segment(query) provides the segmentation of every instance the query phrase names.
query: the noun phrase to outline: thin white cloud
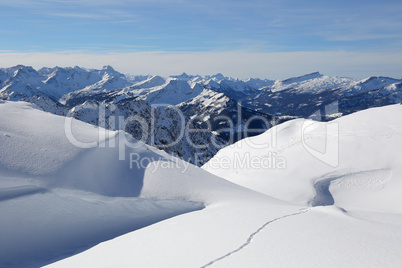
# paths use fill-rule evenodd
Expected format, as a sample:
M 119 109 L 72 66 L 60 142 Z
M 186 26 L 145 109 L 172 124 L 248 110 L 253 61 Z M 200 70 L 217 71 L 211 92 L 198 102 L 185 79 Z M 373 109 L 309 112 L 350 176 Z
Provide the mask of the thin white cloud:
M 81 6 L 106 6 L 104 5 L 115 6 L 128 5 L 138 3 L 183 3 L 183 0 L 118 0 L 120 1 L 112 0 L 12 0 L 14 1 L 6 0 L 0 0 L 0 5 L 5 6 L 11 6 L 20 7 L 24 6 L 27 7 L 42 6 L 54 4 L 56 5 L 65 4 Z
M 357 35 L 359 34 L 353 35 L 355 34 L 351 34 L 349 35 L 342 35 L 329 37 L 328 40 L 335 41 L 356 41 L 369 40 L 388 39 L 402 39 L 402 34 L 373 34 Z
M 79 18 L 88 19 L 115 18 L 126 19 L 126 20 L 138 17 L 127 10 L 128 5 L 137 2 L 141 2 L 144 0 L 128 1 L 97 0 L 22 0 L 5 1 L 0 0 L 0 6 L 7 6 L 31 10 L 43 15 L 47 15 L 61 17 Z M 81 10 L 87 10 L 91 12 L 78 12 Z
M 184 72 L 203 75 L 216 73 L 220 72 L 230 76 L 242 78 L 257 77 L 275 79 L 283 79 L 316 71 L 333 76 L 345 76 L 357 78 L 363 78 L 375 75 L 391 76 L 397 78 L 402 78 L 402 52 L 389 53 L 371 52 L 344 52 L 340 51 L 326 52 L 291 52 L 269 53 L 251 53 L 243 51 L 221 52 L 139 52 L 90 54 L 84 51 L 69 51 L 54 53 L 37 52 L 31 53 L 0 53 L 0 61 L 4 67 L 20 64 L 30 65 L 36 68 L 47 66 L 80 66 L 90 68 L 99 68 L 107 64 L 112 66 L 122 73 L 141 74 L 157 74 L 165 76 Z
M 74 18 L 91 19 L 102 19 L 106 17 L 106 16 L 98 14 L 82 13 L 51 13 L 50 15 L 59 17 Z

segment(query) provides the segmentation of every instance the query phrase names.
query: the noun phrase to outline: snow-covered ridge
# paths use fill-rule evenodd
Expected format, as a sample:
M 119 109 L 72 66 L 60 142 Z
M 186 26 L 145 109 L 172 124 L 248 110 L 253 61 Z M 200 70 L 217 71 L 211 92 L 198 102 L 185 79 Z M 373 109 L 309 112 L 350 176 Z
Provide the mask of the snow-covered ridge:
M 303 93 L 312 93 L 316 94 L 331 89 L 335 89 L 340 87 L 349 85 L 357 80 L 353 79 L 340 77 L 331 77 L 323 75 L 318 72 L 298 77 L 288 79 L 281 81 L 276 81 L 273 85 L 266 89 L 274 92 L 286 90 L 291 90 L 296 93 L 302 94 Z
M 402 82 L 402 80 L 386 77 L 377 76 L 373 76 L 363 80 L 357 81 L 344 89 L 345 94 L 351 95 L 354 94 L 359 94 L 367 92 L 374 90 L 380 89 L 394 85 Z
M 168 77 L 154 76 L 126 76 L 116 71 L 110 66 L 105 66 L 99 70 L 81 68 L 77 66 L 64 68 L 60 67 L 48 68 L 43 68 L 37 71 L 28 66 L 18 65 L 13 67 L 0 69 L 0 92 L 13 91 L 30 96 L 36 94 L 43 94 L 56 100 L 67 99 L 67 94 L 80 96 L 96 94 L 100 92 L 109 92 L 115 90 L 121 90 L 125 93 L 129 92 L 135 96 L 146 94 L 153 89 L 153 91 L 163 90 L 168 85 L 172 91 L 174 87 L 169 86 L 171 80 L 177 80 L 188 84 L 193 88 L 196 84 L 202 87 L 208 86 L 212 89 L 226 94 L 235 100 L 250 96 L 255 96 L 269 92 L 291 91 L 300 94 L 316 94 L 335 89 L 342 88 L 345 95 L 355 94 L 369 91 L 402 81 L 397 79 L 382 77 L 372 77 L 361 80 L 339 77 L 329 77 L 318 72 L 282 80 L 275 80 L 253 78 L 247 79 L 237 79 L 225 76 L 221 74 L 204 76 L 183 74 Z M 17 82 L 20 86 L 14 86 Z
M 297 77 L 291 78 L 284 80 L 281 81 L 282 84 L 288 84 L 297 82 L 301 82 L 307 80 L 319 78 L 323 76 L 323 75 L 318 72 L 314 72 L 309 74 L 308 74 Z

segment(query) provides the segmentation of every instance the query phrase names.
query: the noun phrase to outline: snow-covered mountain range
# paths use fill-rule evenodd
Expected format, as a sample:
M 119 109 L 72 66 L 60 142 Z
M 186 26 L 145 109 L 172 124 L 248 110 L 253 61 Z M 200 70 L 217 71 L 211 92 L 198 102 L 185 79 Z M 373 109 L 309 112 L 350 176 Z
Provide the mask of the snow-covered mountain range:
M 13 101 L 21 100 L 33 103 L 45 111 L 60 115 L 69 115 L 88 123 L 104 126 L 112 130 L 123 128 L 137 139 L 143 137 L 143 141 L 198 165 L 202 165 L 215 154 L 220 148 L 245 137 L 259 134 L 276 124 L 294 118 L 306 118 L 318 111 L 322 112 L 321 120 L 327 120 L 367 108 L 397 103 L 402 101 L 402 80 L 382 77 L 372 77 L 362 80 L 327 76 L 317 73 L 276 81 L 265 79 L 236 79 L 219 74 L 205 77 L 184 74 L 170 77 L 150 76 L 130 76 L 121 74 L 108 65 L 99 70 L 90 70 L 78 67 L 68 68 L 55 67 L 36 70 L 31 67 L 19 65 L 13 67 L 0 69 L 0 99 Z M 331 114 L 325 114 L 326 107 L 337 102 L 336 111 Z M 187 124 L 193 129 L 187 140 L 182 132 Z M 119 115 L 128 124 L 117 124 Z M 195 150 L 194 142 L 199 145 Z M 211 140 L 215 141 L 213 146 Z

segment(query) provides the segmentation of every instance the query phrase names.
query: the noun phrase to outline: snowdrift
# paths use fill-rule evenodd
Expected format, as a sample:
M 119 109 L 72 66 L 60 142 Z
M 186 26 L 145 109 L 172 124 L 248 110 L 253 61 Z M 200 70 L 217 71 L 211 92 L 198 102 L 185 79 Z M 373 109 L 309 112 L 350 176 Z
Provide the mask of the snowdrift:
M 265 194 L 300 205 L 326 205 L 333 204 L 349 209 L 376 210 L 386 212 L 402 212 L 402 206 L 402 170 L 402 155 L 400 151 L 402 147 L 402 105 L 397 105 L 370 109 L 336 119 L 327 123 L 301 119 L 290 121 L 277 126 L 258 136 L 243 140 L 218 152 L 216 156 L 203 166 L 204 169 L 228 180 Z M 261 164 L 255 168 L 245 165 L 241 162 L 246 156 L 250 159 L 261 160 Z M 263 163 L 263 159 L 271 161 L 271 166 Z M 220 164 L 222 168 L 214 168 Z
M 138 266 L 155 267 L 165 266 L 186 267 L 349 267 L 394 267 L 402 264 L 402 259 L 399 253 L 402 249 L 402 221 L 400 192 L 401 180 L 399 164 L 402 160 L 399 153 L 401 130 L 400 117 L 402 106 L 396 105 L 365 111 L 327 123 L 318 123 L 311 121 L 296 120 L 280 125 L 264 134 L 240 142 L 219 152 L 204 169 L 233 182 L 263 193 L 267 197 L 235 188 L 225 189 L 212 187 L 203 193 L 205 185 L 187 184 L 173 190 L 160 172 L 158 180 L 146 180 L 144 188 L 168 190 L 157 194 L 169 196 L 177 191 L 182 193 L 193 187 L 191 196 L 212 201 L 204 209 L 175 217 L 100 244 L 82 253 L 55 263 L 50 267 L 68 267 L 82 265 L 97 267 L 119 266 L 126 267 Z M 208 173 L 202 174 L 197 170 L 195 180 L 209 177 Z M 236 158 L 248 160 L 235 167 Z M 282 203 L 272 197 L 295 204 Z M 151 236 L 157 236 L 157 241 L 150 241 Z M 271 145 L 261 148 L 255 147 L 266 145 L 267 141 Z M 268 162 L 260 162 L 268 158 Z
M 0 115 L 0 266 L 100 267 L 264 267 L 268 265 L 276 267 L 398 267 L 402 262 L 402 252 L 401 173 L 401 118 L 402 106 L 396 105 L 364 111 L 326 123 L 302 120 L 295 120 L 282 124 L 259 136 L 244 140 L 222 150 L 202 169 L 172 157 L 163 152 L 134 140 L 130 140 L 123 132 L 105 130 L 80 122 L 40 111 L 30 104 L 19 102 L 0 102 Z
M 129 138 L 125 133 L 117 131 L 107 131 L 85 123 L 37 110 L 33 105 L 21 102 L 0 102 L 0 111 L 0 208 L 1 216 L 0 221 L 0 266 L 41 266 L 72 255 L 89 248 L 101 242 L 154 223 L 184 213 L 202 209 L 206 206 L 216 205 L 240 198 L 246 202 L 259 202 L 274 205 L 283 203 L 226 181 L 190 164 L 174 158 L 161 151 Z

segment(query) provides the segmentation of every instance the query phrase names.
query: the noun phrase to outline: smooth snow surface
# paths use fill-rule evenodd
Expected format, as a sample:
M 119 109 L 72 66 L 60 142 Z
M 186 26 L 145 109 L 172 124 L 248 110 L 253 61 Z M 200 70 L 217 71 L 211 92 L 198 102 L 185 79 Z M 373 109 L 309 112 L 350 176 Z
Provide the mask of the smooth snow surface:
M 65 118 L 36 110 L 29 104 L 18 102 L 0 102 L 0 214 L 0 266 L 16 266 L 35 267 L 48 264 L 52 267 L 399 267 L 402 263 L 402 175 L 400 148 L 402 144 L 402 105 L 396 105 L 362 111 L 327 123 L 316 123 L 304 120 L 293 120 L 278 126 L 261 135 L 241 141 L 222 150 L 202 168 L 197 167 L 169 156 L 164 152 L 131 140 L 131 148 L 125 147 L 125 160 L 119 160 L 118 144 L 124 139 L 124 133 L 102 130 L 78 121 L 73 121 L 73 132 L 77 140 L 87 143 L 86 148 L 77 148 L 68 141 L 65 132 Z M 330 151 L 340 152 L 338 159 L 326 157 L 328 164 L 318 159 L 323 147 Z M 130 153 L 148 164 L 144 166 L 130 165 Z M 243 159 L 248 157 L 254 166 L 234 165 L 236 157 Z M 270 167 L 258 168 L 258 161 L 272 155 Z M 116 148 L 110 148 L 114 141 Z
M 161 228 L 162 235 L 170 235 L 179 239 L 191 239 L 191 235 L 184 235 L 178 231 L 185 227 L 194 236 L 194 246 L 201 246 L 213 242 L 206 239 L 207 234 L 193 233 L 194 228 L 204 228 L 218 236 L 226 233 L 226 237 L 232 237 L 232 232 L 225 231 L 225 226 L 237 220 L 240 212 L 256 205 L 258 209 L 249 211 L 250 222 L 247 228 L 236 226 L 239 242 L 267 218 L 279 216 L 283 211 L 292 212 L 298 208 L 236 185 L 214 176 L 201 169 L 171 157 L 165 153 L 136 141 L 131 141 L 132 148 L 125 148 L 125 161 L 119 160 L 119 142 L 122 138 L 122 132 L 109 132 L 73 119 L 73 135 L 79 142 L 86 143 L 85 148 L 78 148 L 70 143 L 66 136 L 65 127 L 66 118 L 37 110 L 32 105 L 21 102 L 0 102 L 0 144 L 1 148 L 0 169 L 0 213 L 5 216 L 0 218 L 0 266 L 22 266 L 35 267 L 51 263 L 92 247 L 98 243 L 151 224 L 183 213 L 202 209 L 207 205 L 217 217 L 210 217 L 209 210 L 189 218 L 191 223 L 167 224 L 173 226 L 173 231 L 165 232 Z M 230 249 L 231 243 L 223 242 L 217 251 L 218 242 L 206 255 L 202 254 L 196 262 L 201 264 L 210 260 Z M 147 238 L 163 247 L 173 248 L 168 239 L 159 241 L 158 233 L 153 233 Z M 130 152 L 143 161 L 143 165 L 134 164 L 130 167 Z M 146 256 L 141 250 L 137 250 L 138 254 L 130 257 L 141 261 L 139 255 Z M 138 245 L 142 250 L 147 247 L 143 241 Z M 263 208 L 272 208 L 263 213 L 264 217 L 260 215 Z M 109 148 L 113 140 L 116 148 Z M 157 261 L 153 256 L 147 261 Z M 216 221 L 224 224 L 216 227 Z M 99 265 L 112 265 L 105 262 Z M 129 263 L 130 259 L 123 260 Z
M 100 148 L 95 146 L 85 149 L 80 149 L 69 142 L 64 131 L 65 118 L 57 116 L 34 109 L 32 105 L 20 102 L 0 102 L 0 214 L 0 266 L 40 266 L 84 250 L 103 241 L 179 214 L 204 208 L 203 203 L 182 199 L 148 199 L 139 197 L 143 182 L 145 171 L 138 168 L 131 169 L 127 161 L 119 161 L 117 148 Z M 74 119 L 73 124 L 74 137 L 81 142 L 105 142 L 99 137 L 99 129 Z M 166 161 L 165 155 L 142 144 L 135 152 L 151 159 Z M 110 131 L 109 136 L 113 138 L 119 133 Z
M 394 267 L 402 265 L 402 195 L 402 155 L 400 151 L 402 147 L 402 105 L 393 105 L 362 111 L 327 123 L 313 122 L 306 120 L 295 120 L 279 125 L 259 136 L 240 141 L 236 144 L 223 149 L 202 168 L 228 180 L 273 197 L 300 205 L 309 205 L 313 207 L 308 212 L 283 219 L 280 224 L 271 223 L 269 227 L 262 230 L 249 247 L 218 263 L 215 267 L 226 267 L 233 266 L 242 267 L 250 265 L 250 258 L 254 267 L 270 266 L 275 267 Z M 337 163 L 333 166 L 323 163 L 323 157 L 315 152 L 335 152 Z M 242 164 L 238 160 L 248 156 L 256 162 L 254 169 Z M 260 169 L 256 160 L 266 158 L 271 155 L 271 164 Z M 285 165 L 278 165 L 280 159 L 284 160 Z M 216 168 L 219 162 L 222 168 Z
M 317 185 L 317 182 L 327 181 L 327 187 L 334 197 L 335 205 L 340 204 L 345 208 L 376 209 L 383 211 L 396 212 L 402 212 L 402 197 L 397 194 L 397 189 L 402 190 L 402 155 L 399 148 L 402 148 L 402 105 L 397 105 L 370 109 L 336 119 L 327 123 L 301 119 L 290 121 L 277 126 L 258 136 L 246 139 L 223 149 L 205 165 L 204 169 L 236 183 L 268 195 L 300 205 L 310 205 L 316 196 L 315 186 L 325 188 L 323 184 Z M 238 161 L 246 156 L 252 159 L 271 159 L 272 165 L 265 168 L 249 168 Z M 327 156 L 333 156 L 336 167 L 323 163 L 323 152 L 327 152 Z M 222 159 L 230 163 L 218 169 L 214 168 Z M 280 160 L 285 164 L 279 166 Z M 343 197 L 337 199 L 337 194 Z

